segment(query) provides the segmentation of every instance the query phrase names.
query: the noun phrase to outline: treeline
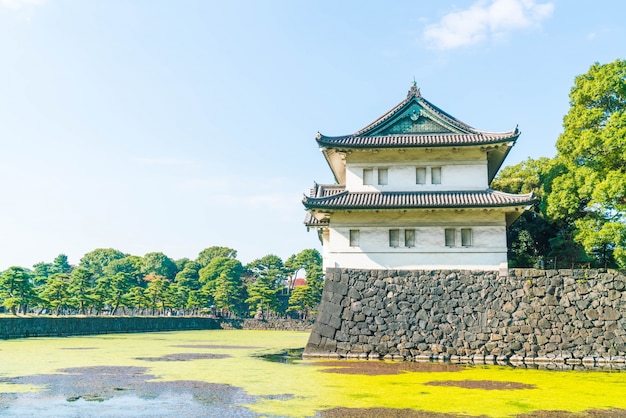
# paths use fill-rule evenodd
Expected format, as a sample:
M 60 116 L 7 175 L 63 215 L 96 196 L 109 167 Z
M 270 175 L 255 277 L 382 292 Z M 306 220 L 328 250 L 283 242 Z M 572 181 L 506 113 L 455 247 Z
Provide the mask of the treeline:
M 512 193 L 535 193 L 540 199 L 531 212 L 525 213 L 509 230 L 509 260 L 512 267 L 568 268 L 588 266 L 605 268 L 610 267 L 626 268 L 626 60 L 618 60 L 608 64 L 594 64 L 587 73 L 577 77 L 570 93 L 570 109 L 564 118 L 564 130 L 556 142 L 557 154 L 554 158 L 529 159 L 517 165 L 504 168 L 492 184 L 492 188 Z
M 289 316 L 306 318 L 320 301 L 323 282 L 321 256 L 317 250 L 307 249 L 291 256 L 284 263 L 279 256 L 270 254 L 244 265 L 237 258 L 237 251 L 227 247 L 215 246 L 203 249 L 194 260 L 186 259 L 174 260 L 160 252 L 152 252 L 141 257 L 124 253 L 115 249 L 97 249 L 84 255 L 77 266 L 69 265 L 67 255 L 61 254 L 50 263 L 36 263 L 32 269 L 16 266 L 10 268 L 0 274 L 0 304 L 11 313 L 66 315 L 76 314 L 89 315 L 211 315 L 234 317 L 262 317 Z M 306 285 L 295 286 L 295 278 L 304 271 L 306 275 Z

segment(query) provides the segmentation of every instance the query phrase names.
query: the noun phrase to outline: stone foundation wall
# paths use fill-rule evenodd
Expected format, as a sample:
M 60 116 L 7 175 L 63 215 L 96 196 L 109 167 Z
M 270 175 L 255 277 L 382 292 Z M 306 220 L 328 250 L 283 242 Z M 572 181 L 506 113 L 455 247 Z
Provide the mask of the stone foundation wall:
M 511 269 L 508 277 L 499 277 L 498 272 L 452 270 L 448 271 L 418 271 L 327 269 L 320 310 L 304 353 L 306 357 L 336 357 L 378 359 L 446 360 L 469 362 L 543 362 L 558 361 L 569 364 L 613 362 L 623 364 L 626 353 L 626 277 L 623 272 L 611 270 L 549 270 Z

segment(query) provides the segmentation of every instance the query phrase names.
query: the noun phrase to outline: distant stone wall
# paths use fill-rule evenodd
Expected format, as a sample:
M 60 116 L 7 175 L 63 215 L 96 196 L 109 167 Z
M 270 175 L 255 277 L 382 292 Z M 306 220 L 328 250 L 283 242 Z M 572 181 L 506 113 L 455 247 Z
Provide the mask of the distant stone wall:
M 407 359 L 421 360 L 442 359 L 464 362 L 558 362 L 569 364 L 613 362 L 623 364 L 626 353 L 626 277 L 624 273 L 612 270 L 548 270 L 512 269 L 508 277 L 499 277 L 497 272 L 452 270 L 446 271 L 418 271 L 327 269 L 320 311 L 304 353 L 307 357 L 327 357 Z
M 126 333 L 195 330 L 228 329 L 288 330 L 311 330 L 312 321 L 301 321 L 285 319 L 267 320 L 268 321 L 249 319 L 217 319 L 205 317 L 66 317 L 54 317 L 38 316 L 36 317 L 8 317 L 0 318 L 0 339 L 6 339 L 32 337 L 52 337 L 117 333 Z

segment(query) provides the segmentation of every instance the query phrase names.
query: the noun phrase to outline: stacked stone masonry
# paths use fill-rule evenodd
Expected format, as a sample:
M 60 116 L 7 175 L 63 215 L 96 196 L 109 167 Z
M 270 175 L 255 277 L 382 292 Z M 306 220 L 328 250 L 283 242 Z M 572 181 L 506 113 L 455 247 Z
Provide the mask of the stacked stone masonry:
M 626 274 L 613 270 L 551 270 L 511 269 L 508 276 L 500 277 L 498 272 L 452 270 L 448 271 L 418 271 L 327 269 L 320 310 L 305 351 L 306 357 L 330 357 L 408 360 L 448 360 L 464 362 L 523 362 L 527 363 L 554 362 L 564 364 L 624 364 L 626 353 Z

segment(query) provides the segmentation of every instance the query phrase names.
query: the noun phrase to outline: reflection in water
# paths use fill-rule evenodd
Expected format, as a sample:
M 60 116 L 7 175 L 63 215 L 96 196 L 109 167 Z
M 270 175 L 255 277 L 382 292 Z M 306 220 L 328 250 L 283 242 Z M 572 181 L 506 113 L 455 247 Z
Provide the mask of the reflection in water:
M 182 394 L 166 393 L 150 399 L 142 398 L 132 395 L 123 395 L 100 401 L 89 401 L 81 398 L 71 402 L 62 397 L 49 397 L 31 393 L 18 397 L 5 408 L 0 407 L 0 415 L 15 417 L 131 417 L 255 417 L 259 416 L 246 408 L 218 405 L 208 405 L 197 402 L 191 394 Z

